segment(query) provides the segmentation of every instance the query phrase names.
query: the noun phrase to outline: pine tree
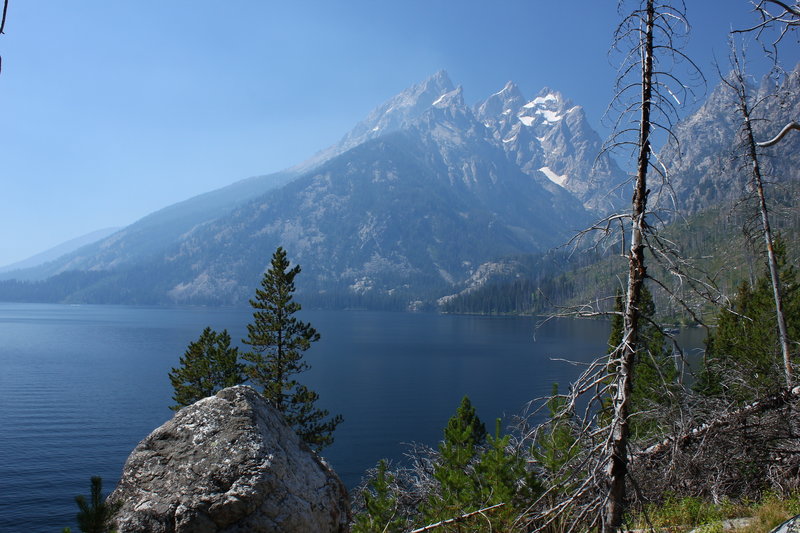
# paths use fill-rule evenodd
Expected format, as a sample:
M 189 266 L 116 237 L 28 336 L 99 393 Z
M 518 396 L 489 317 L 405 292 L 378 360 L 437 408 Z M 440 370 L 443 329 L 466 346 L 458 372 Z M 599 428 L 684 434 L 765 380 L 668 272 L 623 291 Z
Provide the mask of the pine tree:
M 647 286 L 643 284 L 640 297 L 640 347 L 636 354 L 634 366 L 635 379 L 632 387 L 631 406 L 631 436 L 635 438 L 646 438 L 659 432 L 659 414 L 663 414 L 663 409 L 672 405 L 679 388 L 678 381 L 678 373 L 673 355 L 666 342 L 666 338 L 661 328 L 654 321 L 656 312 L 653 297 Z
M 706 356 L 695 389 L 708 396 L 725 397 L 739 403 L 746 403 L 775 392 L 786 385 L 776 323 L 772 284 L 766 266 L 764 273 L 758 278 L 753 286 L 746 282 L 740 283 L 730 309 L 720 310 L 716 331 L 712 332 L 706 342 Z M 776 239 L 774 246 L 780 281 L 784 292 L 784 309 L 789 340 L 800 339 L 800 288 L 795 268 L 786 261 L 786 247 L 782 239 Z
M 378 462 L 376 476 L 370 482 L 367 487 L 362 493 L 364 500 L 364 511 L 356 516 L 352 533 L 400 533 L 404 531 L 406 523 L 404 519 L 398 515 L 398 504 L 396 495 L 392 493 L 391 486 L 394 481 L 394 476 L 387 472 L 387 461 L 383 459 Z
M 526 463 L 522 456 L 509 452 L 510 435 L 502 435 L 500 419 L 496 419 L 495 435 L 488 435 L 469 398 L 465 396 L 444 430 L 444 439 L 439 448 L 439 456 L 434 466 L 433 477 L 438 481 L 439 487 L 422 506 L 422 516 L 427 524 L 459 517 L 465 514 L 498 504 L 505 504 L 489 513 L 444 527 L 445 532 L 451 527 L 458 531 L 472 531 L 474 527 L 486 528 L 487 521 L 492 531 L 512 531 L 515 520 L 541 487 L 534 475 L 526 470 Z
M 532 452 L 533 458 L 539 463 L 549 479 L 550 485 L 558 485 L 566 488 L 566 479 L 570 475 L 562 476 L 561 470 L 570 460 L 576 456 L 579 450 L 575 445 L 577 441 L 575 434 L 574 413 L 565 411 L 567 399 L 559 395 L 559 384 L 553 383 L 551 395 L 547 403 L 549 414 L 545 430 L 537 436 Z
M 242 341 L 252 348 L 241 357 L 247 362 L 246 371 L 251 381 L 262 388 L 262 394 L 269 403 L 283 414 L 289 424 L 308 445 L 318 451 L 333 442 L 333 432 L 343 418 L 339 415 L 327 419 L 329 412 L 314 407 L 319 395 L 296 381 L 294 376 L 307 370 L 309 366 L 302 358 L 304 352 L 321 337 L 310 324 L 300 321 L 293 315 L 301 309 L 301 305 L 293 300 L 295 288 L 294 280 L 301 270 L 298 264 L 291 268 L 285 251 L 279 246 L 271 259 L 271 267 L 264 275 L 255 297 L 250 303 L 254 310 L 252 323 L 248 325 L 248 337 Z
M 122 502 L 109 503 L 102 496 L 102 479 L 96 475 L 91 478 L 91 502 L 87 504 L 86 499 L 83 495 L 76 496 L 75 500 L 80 510 L 76 517 L 80 530 L 85 533 L 106 533 L 112 528 L 112 519 L 122 505 Z
M 624 303 L 622 291 L 618 289 L 615 298 L 614 313 L 611 320 L 611 331 L 608 342 L 608 353 L 614 352 L 620 345 L 622 341 L 623 335 L 624 320 L 623 316 L 624 310 Z
M 434 468 L 433 476 L 439 482 L 440 488 L 438 492 L 430 497 L 423 509 L 423 516 L 430 522 L 451 518 L 479 508 L 480 496 L 479 484 L 474 471 L 474 464 L 480 447 L 485 443 L 487 434 L 484 424 L 478 417 L 468 397 L 464 396 L 456 412 L 449 420 L 444 430 L 444 440 L 439 447 L 440 457 Z
M 577 458 L 581 450 L 578 445 L 577 432 L 579 425 L 576 421 L 574 411 L 567 409 L 567 399 L 559 394 L 558 384 L 554 382 L 550 398 L 547 403 L 548 412 L 548 421 L 537 435 L 530 453 L 541 469 L 542 481 L 547 492 L 544 496 L 544 503 L 549 506 L 554 506 L 577 487 L 573 460 Z M 568 529 L 569 514 L 567 513 L 556 518 L 552 526 L 546 531 L 563 531 Z
M 520 455 L 508 451 L 511 435 L 501 435 L 501 421 L 498 417 L 495 426 L 495 434 L 487 436 L 487 447 L 480 457 L 476 470 L 480 488 L 479 501 L 482 507 L 503 503 L 504 507 L 494 511 L 487 517 L 492 526 L 492 531 L 510 531 L 510 527 L 525 508 L 541 490 L 541 484 L 532 472 L 527 471 L 525 459 Z
M 207 326 L 197 341 L 191 342 L 180 360 L 180 366 L 171 370 L 169 377 L 174 389 L 173 399 L 176 403 L 171 409 L 176 410 L 212 395 L 224 388 L 243 383 L 242 365 L 238 363 L 238 348 L 230 346 L 231 339 L 226 329 L 219 334 Z

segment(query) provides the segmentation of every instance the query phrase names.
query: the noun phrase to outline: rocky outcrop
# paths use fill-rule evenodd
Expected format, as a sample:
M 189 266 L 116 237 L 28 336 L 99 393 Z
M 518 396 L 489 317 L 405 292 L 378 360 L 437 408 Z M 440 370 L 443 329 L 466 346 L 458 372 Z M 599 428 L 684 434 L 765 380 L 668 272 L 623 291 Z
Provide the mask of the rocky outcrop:
M 246 386 L 236 386 L 221 391 L 179 411 L 172 419 L 154 431 L 137 446 L 126 462 L 121 481 L 109 499 L 123 502 L 116 520 L 119 532 L 177 533 L 299 532 L 347 532 L 350 519 L 347 491 L 332 469 L 303 443 L 278 412 L 268 405 L 256 391 Z

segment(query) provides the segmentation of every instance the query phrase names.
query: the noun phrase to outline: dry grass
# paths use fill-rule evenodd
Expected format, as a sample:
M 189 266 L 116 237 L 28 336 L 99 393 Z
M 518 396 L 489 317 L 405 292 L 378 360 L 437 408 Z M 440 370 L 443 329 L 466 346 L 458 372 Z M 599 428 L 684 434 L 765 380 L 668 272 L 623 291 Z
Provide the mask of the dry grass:
M 649 506 L 646 513 L 636 513 L 629 522 L 632 529 L 647 530 L 651 527 L 658 531 L 667 532 L 721 533 L 725 532 L 736 533 L 768 533 L 787 519 L 800 514 L 800 494 L 794 494 L 788 497 L 781 497 L 775 494 L 770 493 L 764 495 L 759 502 L 739 502 L 725 501 L 715 504 L 691 497 L 679 498 L 668 498 L 663 504 Z M 735 525 L 725 521 L 744 517 L 751 518 L 750 524 L 743 527 L 730 527 Z

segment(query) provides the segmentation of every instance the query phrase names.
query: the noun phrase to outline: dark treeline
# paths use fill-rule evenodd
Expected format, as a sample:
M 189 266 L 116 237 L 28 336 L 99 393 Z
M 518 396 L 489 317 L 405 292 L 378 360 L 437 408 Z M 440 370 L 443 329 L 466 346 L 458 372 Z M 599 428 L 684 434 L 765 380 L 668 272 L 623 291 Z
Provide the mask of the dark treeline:
M 463 291 L 455 297 L 448 299 L 440 305 L 440 311 L 448 313 L 481 314 L 534 314 L 546 312 L 561 304 L 574 298 L 581 292 L 570 272 L 597 265 L 604 255 L 596 249 L 579 253 L 553 252 L 544 255 L 528 256 L 519 256 L 506 259 L 506 263 L 515 265 L 513 273 L 492 278 L 479 287 Z
M 69 302 L 72 295 L 100 281 L 109 274 L 103 272 L 68 271 L 42 281 L 22 281 L 14 279 L 0 281 L 0 293 L 2 300 L 7 301 L 30 303 L 54 303 Z

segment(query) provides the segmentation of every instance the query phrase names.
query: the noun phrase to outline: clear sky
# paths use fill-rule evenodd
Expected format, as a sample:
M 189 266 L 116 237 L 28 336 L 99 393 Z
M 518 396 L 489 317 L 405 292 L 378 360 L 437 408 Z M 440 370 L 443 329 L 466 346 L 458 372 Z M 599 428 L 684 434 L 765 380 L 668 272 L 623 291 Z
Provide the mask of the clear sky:
M 0 35 L 0 191 L 0 266 L 20 260 L 70 239 L 105 227 L 127 225 L 154 210 L 250 176 L 269 173 L 295 164 L 336 141 L 376 105 L 440 69 L 446 69 L 454 83 L 463 85 L 466 99 L 471 104 L 501 89 L 508 80 L 514 80 L 528 97 L 549 85 L 584 107 L 596 129 L 610 99 L 615 70 L 606 53 L 619 18 L 614 0 L 458 0 L 294 0 L 286 3 L 273 0 L 77 0 L 11 0 L 4 35 Z M 694 34 L 687 51 L 706 72 L 711 87 L 717 82 L 712 60 L 727 61 L 727 30 L 753 22 L 747 0 L 686 0 Z M 782 56 L 787 63 L 797 62 L 799 45 L 794 41 Z

